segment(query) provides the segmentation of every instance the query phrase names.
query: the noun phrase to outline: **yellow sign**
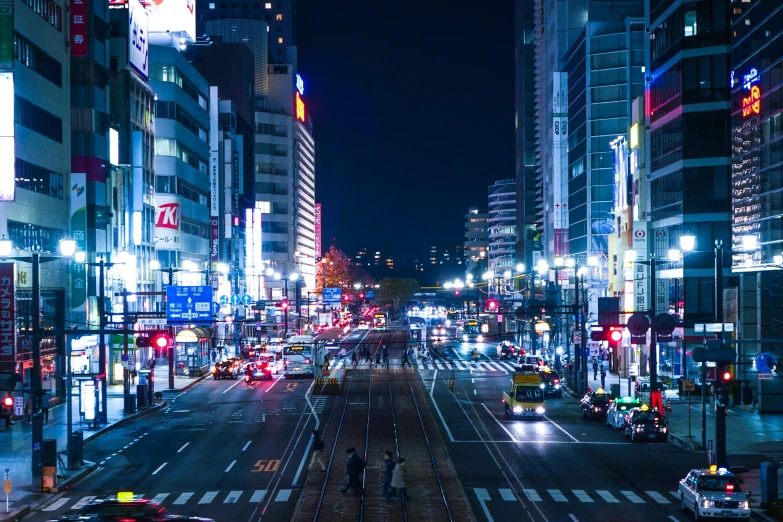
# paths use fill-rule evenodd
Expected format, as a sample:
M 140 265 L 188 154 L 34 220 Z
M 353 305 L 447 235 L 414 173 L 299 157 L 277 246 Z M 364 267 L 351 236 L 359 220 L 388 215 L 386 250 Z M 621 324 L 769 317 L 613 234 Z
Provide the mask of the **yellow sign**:
M 117 497 L 118 501 L 125 502 L 134 500 L 134 494 L 131 492 L 118 492 Z
M 7 494 L 11 492 L 11 481 L 9 480 L 4 480 L 4 494 L 5 492 Z
M 640 124 L 636 123 L 631 126 L 629 136 L 629 144 L 631 149 L 636 149 L 639 144 L 639 125 Z

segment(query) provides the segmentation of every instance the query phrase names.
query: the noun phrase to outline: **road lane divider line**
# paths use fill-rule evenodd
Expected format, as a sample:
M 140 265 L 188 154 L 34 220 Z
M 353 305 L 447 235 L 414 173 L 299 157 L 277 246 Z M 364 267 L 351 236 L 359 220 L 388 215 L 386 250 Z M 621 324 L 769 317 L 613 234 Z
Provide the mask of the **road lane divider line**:
M 315 418 L 315 427 L 316 431 L 319 428 L 320 422 L 319 416 L 315 410 L 310 398 L 311 398 L 311 394 L 314 387 L 315 381 L 313 381 L 307 391 L 305 395 L 305 399 L 311 411 Z
M 70 510 L 75 510 L 80 509 L 86 505 L 91 501 L 96 498 L 98 497 L 94 496 L 85 496 L 70 508 Z
M 514 436 L 500 421 L 488 408 L 485 403 L 481 403 L 482 406 L 498 425 L 506 432 L 513 442 L 519 442 Z
M 602 499 L 608 503 L 619 503 L 619 500 L 610 493 L 609 491 L 605 490 L 596 490 L 597 494 L 602 497 Z
M 485 516 L 488 522 L 494 522 L 494 520 L 490 513 L 485 501 L 490 501 L 491 499 L 487 489 L 483 488 L 474 488 L 474 491 L 479 502 L 481 506 Z
M 274 502 L 287 502 L 289 499 L 291 495 L 292 491 L 291 489 L 282 489 L 280 490 L 279 490 L 274 500 Z
M 262 501 L 265 496 L 267 491 L 265 490 L 255 490 L 255 491 L 251 497 L 250 500 L 251 503 L 258 503 Z
M 669 494 L 673 496 L 675 499 L 680 500 L 680 496 L 679 491 L 669 491 Z
M 531 489 L 523 488 L 523 491 L 527 497 L 531 502 L 542 502 L 543 500 L 540 496 L 535 489 Z
M 552 419 L 545 415 L 544 418 L 552 424 L 569 437 L 576 443 L 580 443 L 580 441 L 575 437 L 568 432 L 558 424 L 552 420 Z
M 240 497 L 243 492 L 242 490 L 237 490 L 239 491 L 230 491 L 223 503 L 237 503 Z
M 198 504 L 210 504 L 219 493 L 219 491 L 210 491 L 205 493 L 203 497 L 199 500 Z
M 432 385 L 430 395 L 432 396 L 434 393 L 435 386 L 437 379 L 437 374 L 438 370 L 439 369 L 435 368 L 433 376 Z
M 189 442 L 186 442 L 177 452 L 177 453 L 181 453 L 189 444 Z
M 573 522 L 579 522 L 577 518 L 573 514 L 569 514 L 569 516 L 572 521 Z
M 655 500 L 657 503 L 662 504 L 671 504 L 671 502 L 658 492 L 656 491 L 645 491 L 645 493 Z
M 504 501 L 516 501 L 517 499 L 512 490 L 507 488 L 499 488 L 498 490 L 501 496 Z
M 55 511 L 59 509 L 65 505 L 70 499 L 71 498 L 65 497 L 59 499 L 43 509 L 43 511 Z
M 280 376 L 275 379 L 273 383 L 266 389 L 265 388 L 264 393 L 268 392 L 285 376 L 281 374 Z
M 451 442 L 456 442 L 451 431 L 442 414 L 436 400 L 433 395 L 431 398 L 436 411 L 449 438 Z
M 193 492 L 187 492 L 180 494 L 178 498 L 171 504 L 173 505 L 183 505 L 187 503 L 188 501 L 194 494 Z
M 231 390 L 232 388 L 236 386 L 242 382 L 244 382 L 244 379 L 238 379 L 237 381 L 221 393 L 224 394 Z
M 163 469 L 167 464 L 167 462 L 165 462 L 157 468 L 152 474 L 153 475 L 155 475 Z
M 236 464 L 237 460 L 233 460 L 230 465 L 226 468 L 225 472 L 228 473 L 233 467 Z
M 246 451 L 249 446 L 252 442 L 253 441 L 248 441 L 244 446 L 241 451 Z
M 637 504 L 645 503 L 646 502 L 633 492 L 631 491 L 625 491 L 621 490 L 620 493 L 622 494 L 632 502 L 632 503 Z

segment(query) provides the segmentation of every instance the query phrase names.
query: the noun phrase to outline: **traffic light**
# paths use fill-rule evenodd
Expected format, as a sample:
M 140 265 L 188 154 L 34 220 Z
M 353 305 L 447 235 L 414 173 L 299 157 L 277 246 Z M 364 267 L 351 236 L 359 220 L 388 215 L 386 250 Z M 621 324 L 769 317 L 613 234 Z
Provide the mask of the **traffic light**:
M 12 396 L 5 396 L 3 399 L 3 407 L 6 408 L 12 408 L 14 403 L 14 400 Z
M 491 312 L 496 312 L 498 309 L 498 304 L 496 300 L 492 299 L 490 299 L 487 303 L 487 309 Z
M 287 310 L 289 307 L 289 302 L 286 300 L 284 300 L 280 302 L 279 305 L 283 310 Z
M 621 345 L 623 335 L 622 331 L 622 327 L 610 327 L 607 333 L 607 340 L 611 348 L 617 348 Z
M 168 332 L 163 330 L 151 330 L 139 334 L 134 342 L 138 348 L 152 348 L 162 350 L 168 347 L 170 343 L 170 337 Z
M 733 377 L 733 375 L 729 367 L 722 367 L 724 368 L 720 368 L 720 372 L 719 376 L 724 386 L 730 383 Z
M 169 343 L 169 339 L 168 334 L 161 333 L 154 336 L 151 340 L 151 346 L 158 349 L 163 349 L 168 347 Z
M 590 336 L 591 340 L 593 341 L 600 342 L 606 340 L 606 332 L 602 329 L 591 329 Z

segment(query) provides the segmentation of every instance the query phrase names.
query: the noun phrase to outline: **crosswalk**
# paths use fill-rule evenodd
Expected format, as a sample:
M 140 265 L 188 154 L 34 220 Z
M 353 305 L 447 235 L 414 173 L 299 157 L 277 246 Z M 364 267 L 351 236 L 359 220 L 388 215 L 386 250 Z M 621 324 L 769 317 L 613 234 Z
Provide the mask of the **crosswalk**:
M 412 366 L 422 370 L 446 370 L 469 371 L 474 373 L 491 372 L 510 374 L 515 371 L 515 365 L 509 362 L 503 361 L 482 361 L 475 363 L 471 361 L 457 360 L 451 362 L 438 359 L 426 360 L 417 359 L 412 362 Z M 340 359 L 333 366 L 334 370 L 350 367 L 351 363 L 350 360 Z M 369 368 L 371 366 L 366 363 L 359 363 L 356 368 L 360 370 Z M 389 366 L 393 368 L 400 368 L 400 362 L 394 359 Z
M 651 503 L 656 504 L 672 504 L 679 501 L 679 493 L 675 491 L 663 491 L 646 490 L 641 492 L 628 490 L 611 491 L 607 490 L 591 490 L 575 489 L 571 490 L 551 489 L 540 490 L 532 489 L 523 489 L 523 498 L 532 502 L 546 502 L 567 503 L 571 502 L 584 503 L 597 503 L 620 504 L 624 503 L 637 504 Z M 517 500 L 519 494 L 509 489 L 498 488 L 496 496 L 493 489 L 473 488 L 478 497 L 493 500 L 513 501 Z
M 322 413 L 329 397 L 320 396 L 316 396 L 312 402 L 314 411 L 318 413 Z
M 229 491 L 181 492 L 165 492 L 152 495 L 136 494 L 139 498 L 149 498 L 155 504 L 177 506 L 215 504 L 232 504 L 247 503 L 252 504 L 262 502 L 266 497 L 269 490 L 233 490 Z M 97 497 L 93 496 L 85 496 L 80 498 L 74 497 L 61 497 L 41 510 L 49 512 L 64 510 L 71 511 L 78 510 Z M 275 496 L 272 502 L 288 502 L 292 497 L 293 489 L 279 489 L 274 492 Z

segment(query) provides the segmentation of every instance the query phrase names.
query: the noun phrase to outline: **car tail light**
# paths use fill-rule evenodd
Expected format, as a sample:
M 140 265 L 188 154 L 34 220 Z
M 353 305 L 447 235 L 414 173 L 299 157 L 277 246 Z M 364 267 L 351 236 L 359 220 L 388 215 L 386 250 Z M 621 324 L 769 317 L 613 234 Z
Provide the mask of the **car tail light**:
M 734 488 L 734 485 L 730 483 L 726 485 L 726 491 L 731 492 L 733 492 Z
M 503 403 L 505 403 L 506 402 L 504 398 L 500 401 Z
M 285 365 L 288 365 L 289 363 L 288 359 L 287 361 L 286 359 L 284 362 Z
M 212 373 L 216 373 L 217 372 L 217 368 L 213 368 L 212 371 Z
M 557 384 L 560 382 L 559 379 L 554 379 L 554 383 Z
M 311 364 L 311 360 L 310 359 L 306 359 L 305 362 L 305 364 Z

